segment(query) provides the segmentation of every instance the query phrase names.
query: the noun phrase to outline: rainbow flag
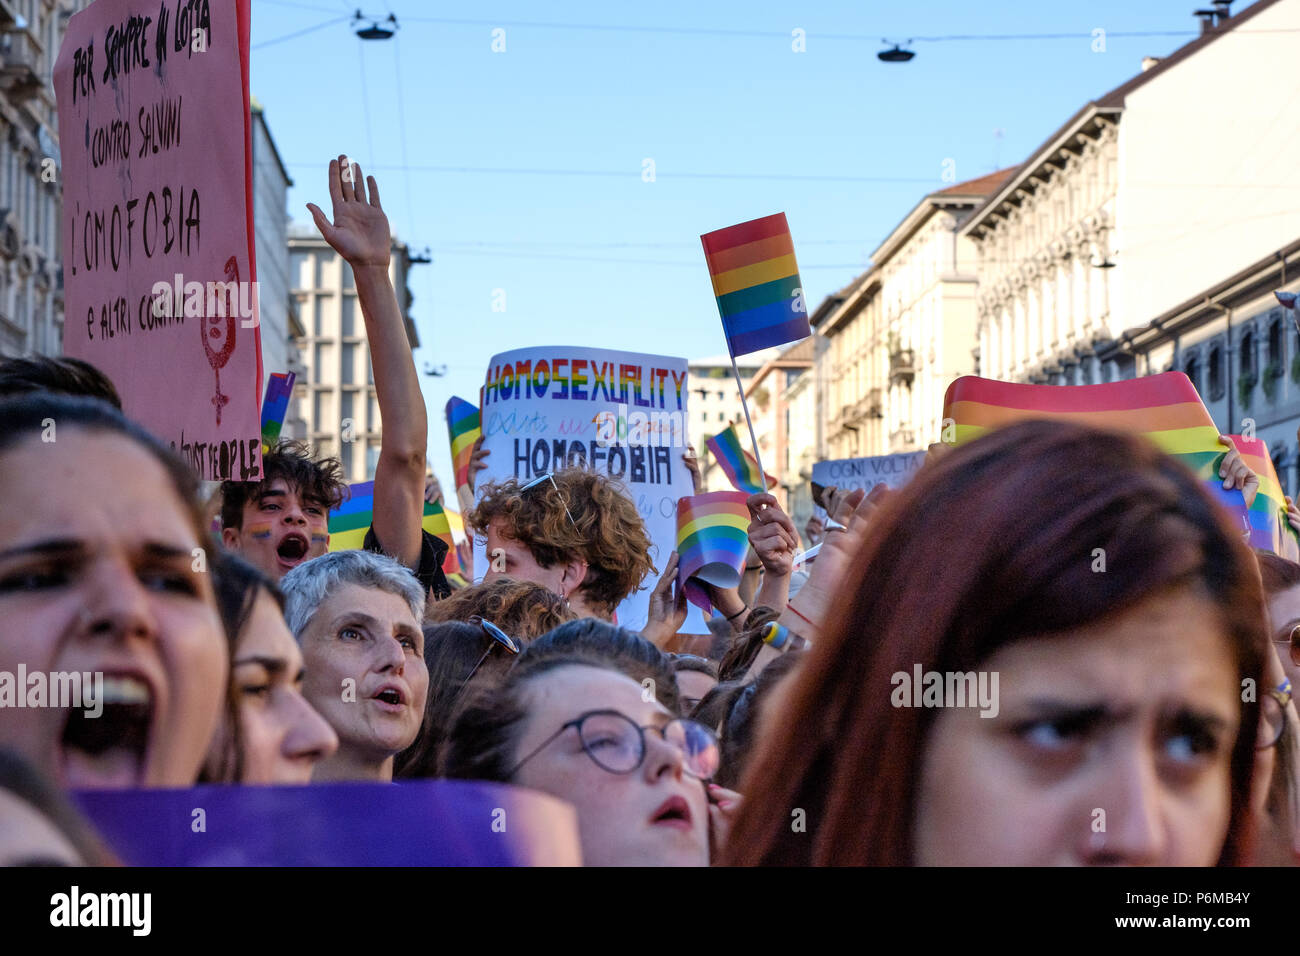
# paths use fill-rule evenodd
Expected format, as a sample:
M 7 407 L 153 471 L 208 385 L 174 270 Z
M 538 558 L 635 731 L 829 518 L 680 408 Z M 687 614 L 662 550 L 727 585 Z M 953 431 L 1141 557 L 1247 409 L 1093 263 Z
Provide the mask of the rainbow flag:
M 366 531 L 373 522 L 373 481 L 350 484 L 350 496 L 328 515 L 329 552 L 363 548 Z M 445 573 L 453 573 L 460 570 L 450 520 L 442 505 L 425 502 L 422 528 L 448 544 L 448 558 L 444 560 L 443 569 Z M 450 564 L 453 570 L 447 570 Z
M 708 611 L 713 608 L 700 581 L 722 588 L 736 587 L 739 583 L 749 549 L 748 530 L 750 518 L 746 502 L 749 495 L 742 491 L 723 491 L 679 498 L 677 506 L 677 549 L 679 556 L 678 578 L 691 602 Z
M 277 442 L 283 426 L 297 373 L 291 372 L 274 373 L 269 376 L 266 392 L 262 408 L 261 428 L 262 440 L 262 453 L 267 455 Z
M 715 295 L 732 357 L 801 339 L 811 334 L 808 315 L 788 224 L 784 212 L 703 234 L 701 238 Z
M 1293 550 L 1300 555 L 1300 545 L 1286 522 L 1282 491 L 1263 441 L 1242 439 L 1236 444 L 1246 463 L 1261 479 L 1260 489 L 1248 510 L 1240 490 L 1225 491 L 1217 472 L 1227 450 L 1219 441 L 1219 432 L 1190 380 L 1182 373 L 1173 371 L 1143 378 L 1096 385 L 1062 386 L 1007 383 L 971 376 L 958 377 L 947 389 L 944 406 L 945 431 L 952 426 L 955 444 L 963 444 L 996 427 L 1029 418 L 1051 418 L 1142 434 L 1196 472 L 1219 502 L 1236 516 L 1251 544 L 1285 556 Z
M 470 458 L 473 445 L 482 434 L 481 430 L 479 409 L 463 399 L 453 396 L 446 404 L 445 412 L 451 444 L 451 451 L 454 467 L 456 489 L 468 484 Z
M 735 425 L 733 423 L 724 431 L 706 440 L 706 444 L 733 487 L 748 494 L 755 494 L 765 490 L 762 483 L 762 474 L 755 459 L 742 448 Z M 776 477 L 767 474 L 767 490 L 775 487 L 777 483 Z

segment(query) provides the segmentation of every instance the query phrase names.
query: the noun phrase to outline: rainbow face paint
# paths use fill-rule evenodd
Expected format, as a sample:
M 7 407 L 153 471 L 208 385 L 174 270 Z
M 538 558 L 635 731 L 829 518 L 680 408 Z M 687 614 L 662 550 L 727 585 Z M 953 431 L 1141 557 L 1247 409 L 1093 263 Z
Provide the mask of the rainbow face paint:
M 260 540 L 270 539 L 271 535 L 271 523 L 260 523 L 258 524 L 250 524 L 247 528 L 248 533 L 252 538 Z

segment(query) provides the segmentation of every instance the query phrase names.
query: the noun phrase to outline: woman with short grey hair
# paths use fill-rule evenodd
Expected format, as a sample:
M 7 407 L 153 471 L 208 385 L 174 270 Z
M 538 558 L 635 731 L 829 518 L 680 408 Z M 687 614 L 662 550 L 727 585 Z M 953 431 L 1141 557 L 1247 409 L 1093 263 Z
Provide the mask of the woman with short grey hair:
M 286 619 L 302 650 L 306 673 L 303 694 L 334 729 L 339 739 L 338 753 L 317 763 L 313 780 L 392 780 L 394 756 L 411 744 L 418 735 L 429 685 L 420 624 L 424 603 L 423 589 L 408 569 L 389 557 L 364 551 L 350 550 L 326 554 L 294 568 L 280 582 L 286 597 Z

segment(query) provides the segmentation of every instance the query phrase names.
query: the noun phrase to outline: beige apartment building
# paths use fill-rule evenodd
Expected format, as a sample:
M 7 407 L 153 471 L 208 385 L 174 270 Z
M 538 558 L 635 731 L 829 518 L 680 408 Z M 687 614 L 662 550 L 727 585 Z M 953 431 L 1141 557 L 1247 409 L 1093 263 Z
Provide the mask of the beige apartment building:
M 794 486 L 801 483 L 799 453 L 792 460 L 791 449 L 796 446 L 802 452 L 806 435 L 793 433 L 789 392 L 795 381 L 813 365 L 814 339 L 809 337 L 787 346 L 783 351 L 763 364 L 746 389 L 762 466 L 779 484 L 771 491 L 788 513 Z M 751 452 L 748 432 L 743 426 L 739 429 L 745 449 Z
M 943 395 L 952 379 L 974 371 L 973 347 L 976 341 L 975 246 L 958 231 L 972 211 L 1006 180 L 1012 170 L 1003 170 L 931 193 L 912 210 L 872 255 L 872 266 L 847 287 L 824 301 L 810 320 L 821 339 L 816 358 L 817 375 L 824 395 L 825 459 L 872 456 L 922 449 L 939 438 Z
M 289 229 L 290 288 L 304 334 L 297 342 L 303 373 L 294 387 L 304 425 L 304 436 L 310 439 L 319 454 L 339 457 L 348 482 L 372 480 L 380 449 L 381 424 L 367 339 L 351 269 L 324 240 L 314 226 L 294 225 Z M 390 276 L 402 307 L 408 341 L 413 349 L 419 347 L 418 333 L 409 314 L 411 295 L 406 283 L 410 264 L 408 246 L 394 239 Z
M 90 0 L 3 0 L 0 4 L 0 355 L 61 354 L 64 317 L 62 268 L 61 175 L 55 97 L 51 79 L 52 68 L 70 16 L 86 7 Z
M 749 439 L 739 390 L 729 355 L 722 354 L 688 361 L 689 411 L 688 437 L 700 460 L 703 487 L 707 491 L 727 490 L 730 486 L 708 451 L 705 443 L 711 437 L 727 428 L 729 423 L 736 422 L 744 447 L 749 448 Z M 779 354 L 779 348 L 771 348 L 738 357 L 735 363 L 742 387 L 747 390 L 753 379 L 765 362 Z

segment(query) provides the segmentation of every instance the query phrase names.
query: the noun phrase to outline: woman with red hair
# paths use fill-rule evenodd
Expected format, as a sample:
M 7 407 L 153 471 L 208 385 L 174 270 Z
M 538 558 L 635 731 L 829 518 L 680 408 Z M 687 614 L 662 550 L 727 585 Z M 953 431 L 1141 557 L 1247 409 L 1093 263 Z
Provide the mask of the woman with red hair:
M 727 843 L 731 864 L 1004 865 L 1097 864 L 1236 865 L 1248 859 L 1251 837 L 1250 788 L 1260 709 L 1252 689 L 1260 687 L 1268 632 L 1260 583 L 1250 550 L 1193 474 L 1140 437 L 1033 420 L 1004 428 L 947 454 L 872 511 L 869 527 L 829 536 L 819 560 L 847 566 L 837 588 L 804 587 L 783 619 L 814 644 L 769 715 L 740 790 L 745 795 Z

